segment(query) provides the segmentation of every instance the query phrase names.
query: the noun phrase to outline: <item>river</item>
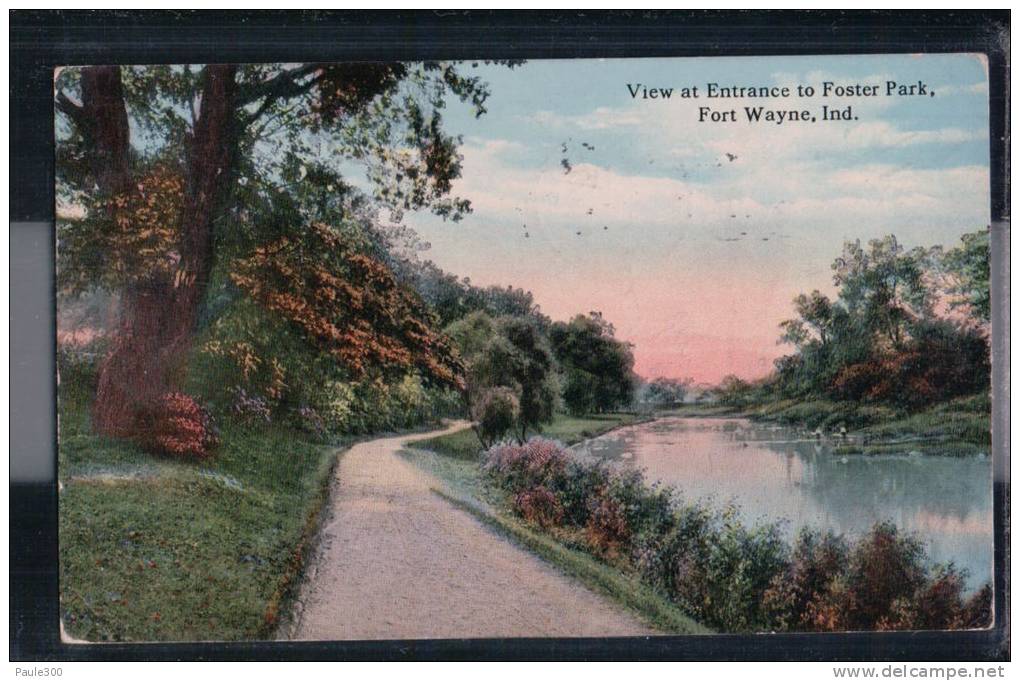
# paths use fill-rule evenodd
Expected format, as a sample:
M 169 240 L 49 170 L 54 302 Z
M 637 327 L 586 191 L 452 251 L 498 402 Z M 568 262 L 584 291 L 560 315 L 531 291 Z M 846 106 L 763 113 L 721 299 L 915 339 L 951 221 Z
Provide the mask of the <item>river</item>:
M 578 453 L 643 469 L 646 480 L 675 487 L 686 499 L 738 504 L 745 523 L 785 520 L 784 529 L 791 536 L 804 526 L 828 529 L 854 537 L 867 530 L 878 520 L 891 520 L 902 529 L 914 532 L 927 543 L 929 555 L 936 562 L 952 562 L 968 571 L 968 588 L 976 588 L 992 577 L 993 556 L 991 460 L 984 457 L 955 458 L 927 455 L 837 456 L 829 444 L 797 430 L 740 419 L 663 417 L 655 421 L 619 429 L 574 447 Z

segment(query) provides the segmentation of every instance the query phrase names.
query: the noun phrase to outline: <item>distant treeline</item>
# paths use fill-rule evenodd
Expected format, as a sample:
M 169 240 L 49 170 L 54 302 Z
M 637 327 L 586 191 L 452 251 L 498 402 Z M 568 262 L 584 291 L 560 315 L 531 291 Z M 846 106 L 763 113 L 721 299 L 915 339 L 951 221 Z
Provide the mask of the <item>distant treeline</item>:
M 616 338 L 614 327 L 597 311 L 579 314 L 568 321 L 552 321 L 540 311 L 530 292 L 511 287 L 478 287 L 427 262 L 415 272 L 412 282 L 439 319 L 465 367 L 466 386 L 464 392 L 467 408 L 483 446 L 487 446 L 510 435 L 521 441 L 550 421 L 557 409 L 579 414 L 606 412 L 631 405 L 638 380 L 633 371 L 634 358 L 631 345 Z

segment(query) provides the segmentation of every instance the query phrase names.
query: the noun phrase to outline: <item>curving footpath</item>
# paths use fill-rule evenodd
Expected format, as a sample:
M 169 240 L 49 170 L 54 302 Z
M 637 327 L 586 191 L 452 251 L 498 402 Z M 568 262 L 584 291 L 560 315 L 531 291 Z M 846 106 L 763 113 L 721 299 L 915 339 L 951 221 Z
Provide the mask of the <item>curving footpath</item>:
M 459 430 L 467 425 L 460 421 L 442 430 L 410 436 L 385 438 L 358 444 L 342 455 L 333 484 L 327 515 L 296 606 L 290 638 L 303 640 L 421 639 L 428 638 L 634 636 L 656 633 L 634 617 L 493 532 L 430 491 L 437 481 L 397 454 L 405 444 Z

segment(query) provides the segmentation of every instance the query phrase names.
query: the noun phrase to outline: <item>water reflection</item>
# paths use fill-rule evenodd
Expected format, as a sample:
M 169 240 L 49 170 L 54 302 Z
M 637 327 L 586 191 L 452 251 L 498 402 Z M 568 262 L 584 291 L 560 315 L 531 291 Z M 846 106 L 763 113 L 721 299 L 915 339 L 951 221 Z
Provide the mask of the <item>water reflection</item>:
M 929 554 L 938 562 L 952 561 L 969 571 L 971 588 L 992 578 L 992 520 L 991 467 L 989 459 L 928 456 L 836 456 L 828 443 L 794 430 L 736 419 L 664 418 L 651 423 L 618 430 L 577 447 L 579 453 L 644 469 L 647 480 L 674 486 L 688 498 L 737 503 L 747 523 L 787 519 L 786 530 L 792 534 L 802 526 L 815 526 L 853 535 L 866 530 L 877 521 L 887 519 L 929 541 Z

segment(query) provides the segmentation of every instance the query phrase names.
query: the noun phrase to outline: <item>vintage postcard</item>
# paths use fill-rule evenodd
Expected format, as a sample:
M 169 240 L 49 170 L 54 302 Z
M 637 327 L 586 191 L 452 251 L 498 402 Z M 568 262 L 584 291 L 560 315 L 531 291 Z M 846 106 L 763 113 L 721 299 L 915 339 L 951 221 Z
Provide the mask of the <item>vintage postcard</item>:
M 876 55 L 436 62 L 203 64 L 65 67 L 55 71 L 59 410 L 60 617 L 65 641 L 377 640 L 982 629 L 992 626 L 993 532 L 990 364 L 990 214 L 988 65 L 981 54 Z

